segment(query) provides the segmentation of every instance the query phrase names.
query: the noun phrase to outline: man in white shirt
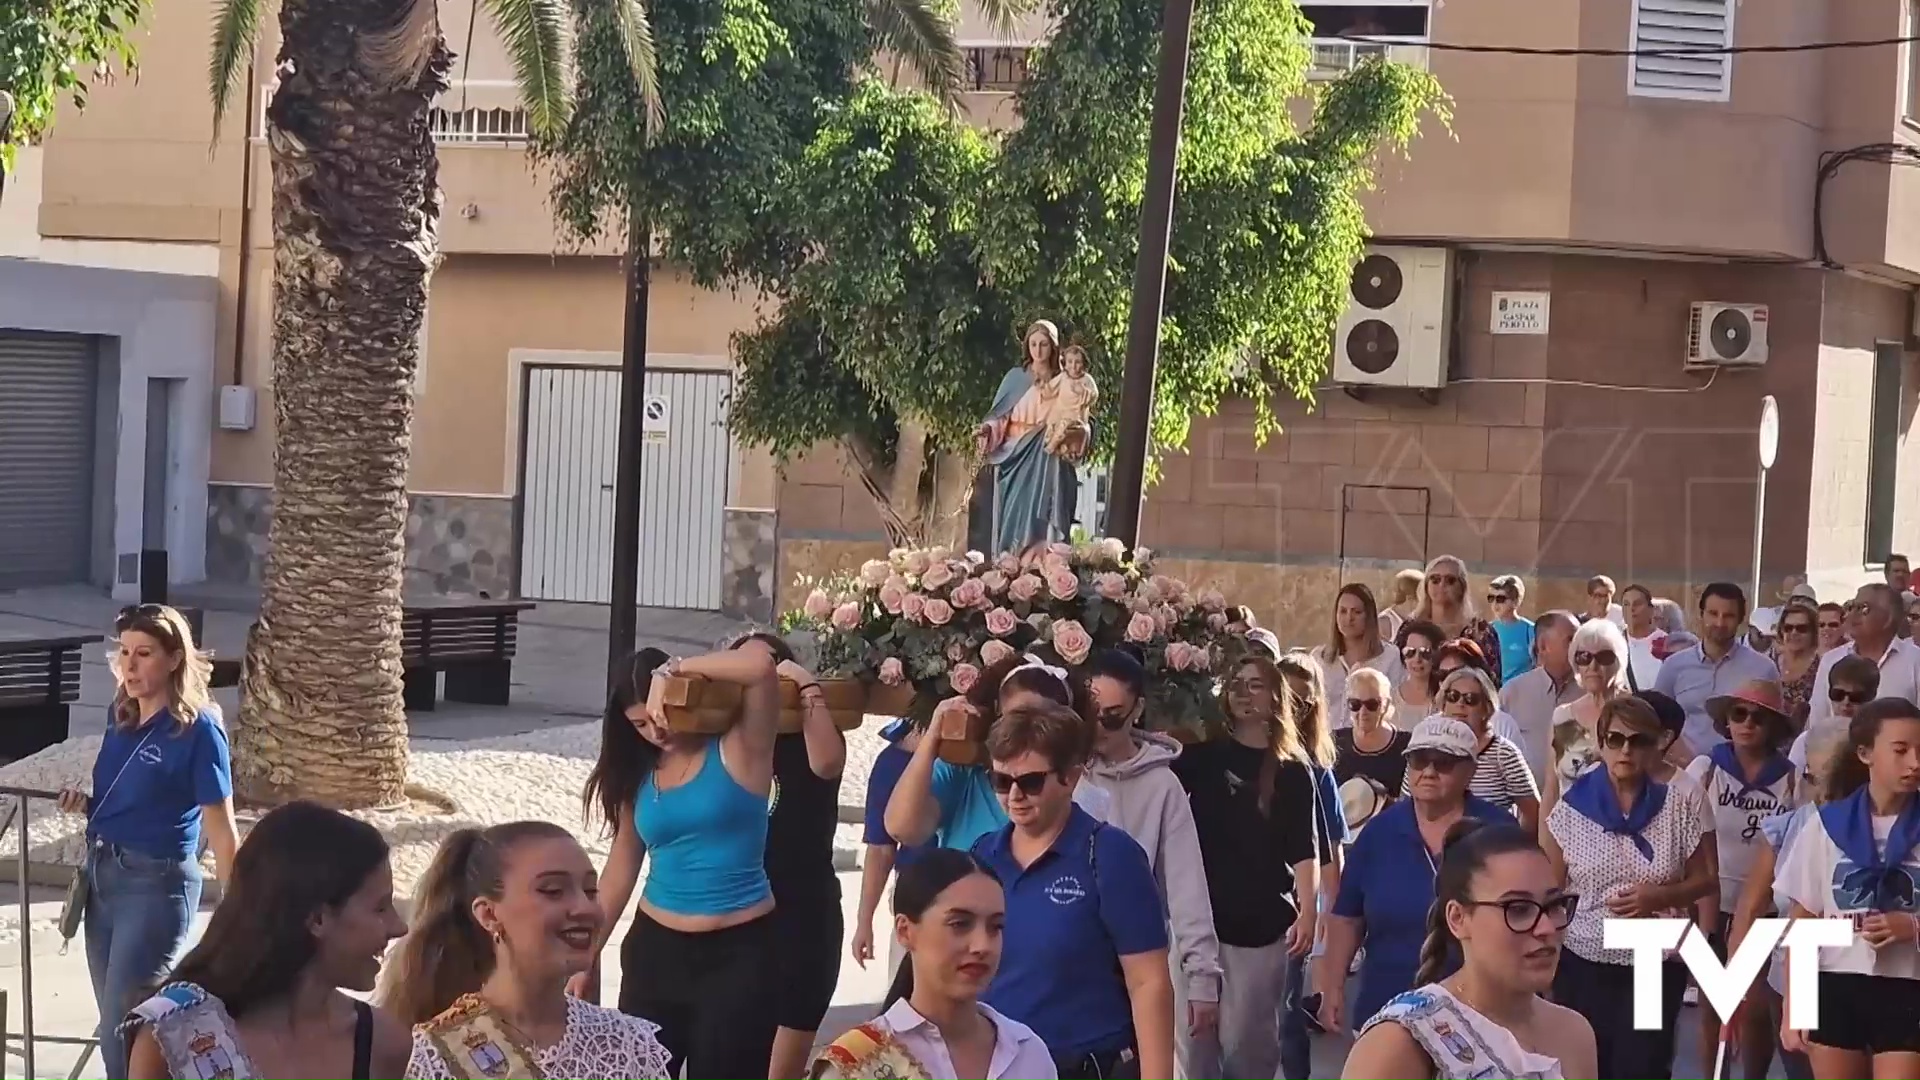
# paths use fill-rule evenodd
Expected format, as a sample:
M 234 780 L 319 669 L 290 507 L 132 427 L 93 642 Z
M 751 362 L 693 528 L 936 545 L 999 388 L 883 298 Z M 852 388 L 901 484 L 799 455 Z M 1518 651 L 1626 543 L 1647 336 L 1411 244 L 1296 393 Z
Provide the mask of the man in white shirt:
M 1650 590 L 1644 586 L 1632 583 L 1621 592 L 1621 604 L 1625 619 L 1623 630 L 1629 646 L 1628 669 L 1635 689 L 1653 689 L 1663 659 L 1656 647 L 1668 635 L 1656 623 L 1655 618 L 1658 613 Z
M 1831 650 L 1822 656 L 1810 696 L 1808 728 L 1831 721 L 1834 717 L 1828 693 L 1832 668 L 1843 656 L 1857 655 L 1875 663 L 1880 673 L 1878 698 L 1898 697 L 1920 705 L 1920 646 L 1896 632 L 1905 617 L 1904 605 L 1894 587 L 1886 584 L 1872 583 L 1862 586 L 1847 611 L 1851 645 Z

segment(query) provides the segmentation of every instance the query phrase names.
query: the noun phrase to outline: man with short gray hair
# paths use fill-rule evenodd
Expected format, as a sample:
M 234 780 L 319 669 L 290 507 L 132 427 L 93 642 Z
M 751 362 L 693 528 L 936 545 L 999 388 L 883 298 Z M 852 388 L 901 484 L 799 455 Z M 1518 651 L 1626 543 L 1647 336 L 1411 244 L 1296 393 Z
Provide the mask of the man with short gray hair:
M 1829 697 L 1830 677 L 1834 665 L 1844 656 L 1857 655 L 1874 662 L 1880 671 L 1879 698 L 1899 697 L 1920 705 L 1920 646 L 1897 632 L 1905 620 L 1905 606 L 1900 595 L 1891 585 L 1873 582 L 1860 587 L 1853 601 L 1846 606 L 1851 645 L 1833 649 L 1822 656 L 1809 701 L 1808 727 L 1833 720 L 1832 704 Z

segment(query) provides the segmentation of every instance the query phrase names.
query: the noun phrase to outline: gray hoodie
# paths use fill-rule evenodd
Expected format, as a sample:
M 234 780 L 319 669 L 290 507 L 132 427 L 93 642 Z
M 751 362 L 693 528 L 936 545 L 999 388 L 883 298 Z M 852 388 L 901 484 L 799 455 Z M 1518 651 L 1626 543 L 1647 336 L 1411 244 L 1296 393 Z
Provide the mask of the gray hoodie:
M 1186 981 L 1186 1000 L 1218 1002 L 1222 969 L 1197 832 L 1186 792 L 1170 767 L 1181 751 L 1181 744 L 1166 735 L 1134 730 L 1135 755 L 1119 764 L 1096 757 L 1090 762 L 1081 784 L 1102 788 L 1112 799 L 1105 821 L 1123 830 L 1144 848 L 1154 872 L 1169 923 L 1172 952 Z

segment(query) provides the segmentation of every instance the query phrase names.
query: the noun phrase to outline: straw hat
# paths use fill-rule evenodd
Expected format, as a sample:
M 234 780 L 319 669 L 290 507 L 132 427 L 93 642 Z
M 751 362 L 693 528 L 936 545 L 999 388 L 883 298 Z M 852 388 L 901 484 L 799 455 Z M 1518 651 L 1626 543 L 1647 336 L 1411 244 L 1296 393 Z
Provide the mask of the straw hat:
M 1339 793 L 1344 817 L 1350 837 L 1356 837 L 1360 829 L 1389 804 L 1390 800 L 1386 791 L 1376 780 L 1356 774 L 1340 786 Z

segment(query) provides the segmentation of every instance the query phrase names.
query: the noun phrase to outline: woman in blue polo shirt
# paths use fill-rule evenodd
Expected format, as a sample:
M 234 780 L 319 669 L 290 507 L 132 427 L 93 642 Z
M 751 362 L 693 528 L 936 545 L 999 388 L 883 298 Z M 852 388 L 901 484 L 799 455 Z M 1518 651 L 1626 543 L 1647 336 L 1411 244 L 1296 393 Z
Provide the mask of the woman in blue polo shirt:
M 1073 802 L 1073 793 L 1091 744 L 1087 724 L 1070 708 L 1049 703 L 1005 712 L 988 736 L 991 780 L 1010 822 L 977 842 L 973 853 L 1000 879 L 1007 896 L 1002 963 L 982 1001 L 1032 1028 L 1049 1047 L 1061 1079 L 1173 1076 L 1173 992 L 1168 962 L 1168 937 L 1156 882 L 1143 848 L 1119 828 L 1105 826 Z
M 209 689 L 211 663 L 196 647 L 187 621 L 177 610 L 160 605 L 142 605 L 124 610 L 116 620 L 117 646 L 112 665 L 117 685 L 109 724 L 92 771 L 92 796 L 71 788 L 60 792 L 60 809 L 88 815 L 84 920 L 87 960 L 100 1021 L 98 1033 L 103 1063 L 110 1079 L 127 1076 L 127 1049 L 118 1025 L 133 1006 L 159 983 L 181 954 L 202 892 L 202 871 L 198 860 L 203 834 L 215 857 L 217 874 L 227 873 L 237 847 L 227 735 Z
M 1349 849 L 1338 895 L 1326 927 L 1326 948 L 1314 975 L 1317 987 L 1340 987 L 1357 950 L 1365 946 L 1352 1011 L 1356 1029 L 1396 995 L 1414 988 L 1434 895 L 1433 882 L 1449 828 L 1466 817 L 1489 821 L 1512 820 L 1509 813 L 1469 794 L 1480 739 L 1470 726 L 1452 718 L 1434 715 L 1415 726 L 1408 748 L 1409 778 L 1405 796 L 1369 821 Z M 1339 1031 L 1348 1019 L 1342 993 L 1322 994 L 1319 1020 L 1328 1031 Z M 1442 975 L 1457 965 L 1450 961 Z

